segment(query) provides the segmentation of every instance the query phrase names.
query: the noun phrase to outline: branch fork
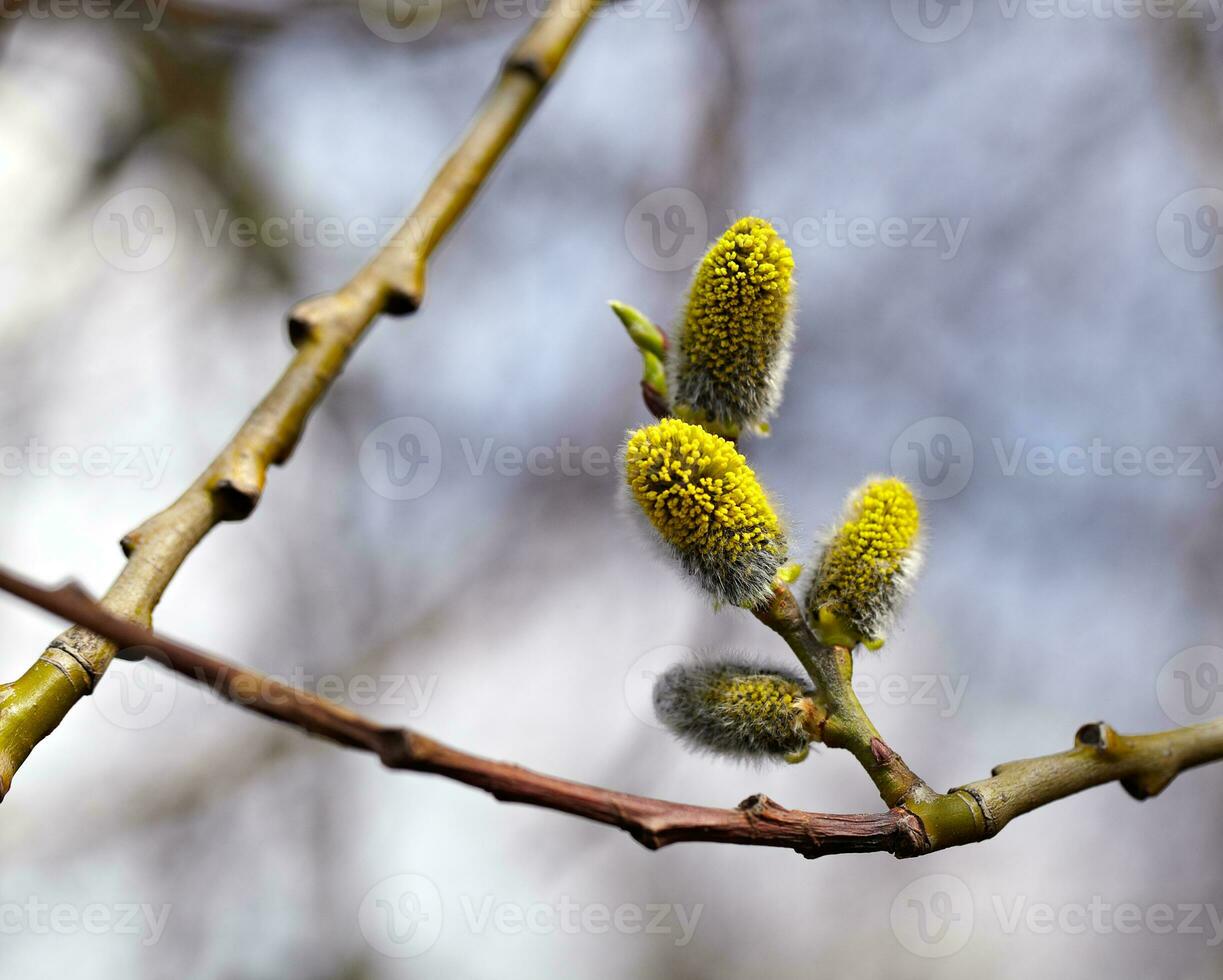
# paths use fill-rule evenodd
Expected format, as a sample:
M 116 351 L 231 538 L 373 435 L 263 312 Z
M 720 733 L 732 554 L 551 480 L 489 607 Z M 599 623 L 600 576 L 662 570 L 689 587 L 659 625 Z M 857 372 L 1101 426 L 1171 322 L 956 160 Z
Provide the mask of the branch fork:
M 851 752 L 871 779 L 887 809 L 875 814 L 829 814 L 787 809 L 760 793 L 727 810 L 643 797 L 566 780 L 466 753 L 411 730 L 382 726 L 334 702 L 156 634 L 150 628 L 154 608 L 183 561 L 217 523 L 247 518 L 261 500 L 269 467 L 287 462 L 312 412 L 378 314 L 407 315 L 423 302 L 427 259 L 463 213 L 534 107 L 600 0 L 557 0 L 509 55 L 497 82 L 461 142 L 390 243 L 339 290 L 298 303 L 287 318 L 295 355 L 282 376 L 204 473 L 173 503 L 123 538 L 126 565 L 99 603 L 72 584 L 48 590 L 0 568 L 0 589 L 76 624 L 59 636 L 17 681 L 0 685 L 0 800 L 8 792 L 18 768 L 82 697 L 90 693 L 116 654 L 134 659 L 146 656 L 246 709 L 343 746 L 375 755 L 387 768 L 431 773 L 484 790 L 500 800 L 547 808 L 623 829 L 650 850 L 689 840 L 790 848 L 809 858 L 835 853 L 882 851 L 906 858 L 992 837 L 1015 817 L 1083 789 L 1117 780 L 1137 800 L 1156 795 L 1187 768 L 1223 759 L 1223 719 L 1161 733 L 1125 736 L 1100 721 L 1081 728 L 1068 752 L 1002 764 L 983 780 L 940 794 L 913 772 L 877 731 L 852 689 L 852 650 L 819 641 L 787 586 L 779 582 L 754 615 L 783 638 L 814 682 L 818 720 L 814 728 L 824 744 Z M 616 309 L 643 355 L 643 393 L 650 412 L 661 417 L 669 411 L 662 363 L 667 337 L 638 313 Z

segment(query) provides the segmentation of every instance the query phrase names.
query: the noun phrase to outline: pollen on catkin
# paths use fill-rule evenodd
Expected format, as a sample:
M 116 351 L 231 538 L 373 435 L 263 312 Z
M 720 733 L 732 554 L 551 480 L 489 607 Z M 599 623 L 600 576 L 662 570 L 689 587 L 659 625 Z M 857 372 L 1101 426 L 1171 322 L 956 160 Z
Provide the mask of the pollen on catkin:
M 630 433 L 623 451 L 626 484 L 631 496 L 667 547 L 716 602 L 751 608 L 770 594 L 773 579 L 786 558 L 786 543 L 781 524 L 756 476 L 732 443 L 697 426 L 673 417 Z
M 732 437 L 748 426 L 761 426 L 779 405 L 789 362 L 789 348 L 793 333 L 792 302 L 794 260 L 791 250 L 769 222 L 749 216 L 736 222 L 712 245 L 695 274 L 683 320 L 668 356 L 668 385 L 675 414 Z
M 658 719 L 691 748 L 739 758 L 761 760 L 770 758 L 800 761 L 814 737 L 813 728 L 819 715 L 801 678 L 785 671 L 765 669 L 747 661 L 729 659 L 714 663 L 695 662 L 676 665 L 659 677 L 654 687 L 654 704 Z
M 916 499 L 903 481 L 895 478 L 871 478 L 853 491 L 848 498 L 841 526 L 825 541 L 814 563 L 814 575 L 804 604 L 809 618 L 825 642 L 852 647 L 859 642 L 878 646 L 904 598 L 911 589 L 921 562 L 920 535 L 920 515 Z

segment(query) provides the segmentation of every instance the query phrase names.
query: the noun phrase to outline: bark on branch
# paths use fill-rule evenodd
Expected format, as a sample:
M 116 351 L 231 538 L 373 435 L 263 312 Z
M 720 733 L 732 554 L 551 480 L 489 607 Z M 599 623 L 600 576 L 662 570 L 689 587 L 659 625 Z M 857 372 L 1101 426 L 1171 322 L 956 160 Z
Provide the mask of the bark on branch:
M 835 853 L 885 851 L 904 858 L 992 837 L 1013 817 L 1089 787 L 1117 779 L 1138 799 L 1160 792 L 1179 771 L 1223 758 L 1223 720 L 1151 735 L 1121 737 L 1101 722 L 1081 728 L 1071 752 L 1001 765 L 990 778 L 944 794 L 933 794 L 877 814 L 828 814 L 786 809 L 763 795 L 753 795 L 733 809 L 702 807 L 633 795 L 566 780 L 462 752 L 408 729 L 382 726 L 338 704 L 167 638 L 104 610 L 73 584 L 49 591 L 0 568 L 0 589 L 68 620 L 76 621 L 123 647 L 132 648 L 244 708 L 338 744 L 375 754 L 386 767 L 432 773 L 482 789 L 503 801 L 530 804 L 621 828 L 651 850 L 686 840 L 790 848 L 809 858 Z M 0 687 L 0 715 L 14 692 Z
M 243 520 L 261 499 L 269 466 L 285 463 L 301 436 L 309 415 L 341 371 L 352 350 L 379 314 L 404 315 L 417 309 L 423 299 L 427 259 L 471 201 L 522 126 L 600 0 L 556 0 L 510 53 L 499 77 L 452 156 L 446 161 L 419 203 L 384 249 L 338 291 L 301 302 L 289 315 L 289 330 L 296 352 L 286 370 L 219 455 L 179 499 L 123 538 L 126 565 L 100 602 L 109 611 L 132 622 L 151 624 L 153 610 L 181 564 L 211 529 L 221 522 Z M 89 693 L 116 654 L 109 640 L 77 625 L 58 636 L 25 674 L 6 688 L 10 696 L 0 712 L 0 800 L 7 793 L 15 773 L 38 743 L 51 733 L 78 700 Z

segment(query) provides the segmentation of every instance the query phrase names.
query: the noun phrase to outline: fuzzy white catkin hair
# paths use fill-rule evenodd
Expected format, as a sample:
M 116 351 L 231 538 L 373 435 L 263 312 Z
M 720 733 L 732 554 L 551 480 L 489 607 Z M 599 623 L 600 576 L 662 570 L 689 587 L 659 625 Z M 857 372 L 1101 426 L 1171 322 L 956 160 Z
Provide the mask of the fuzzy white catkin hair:
M 781 759 L 803 753 L 813 738 L 805 724 L 810 715 L 810 700 L 801 677 L 783 670 L 765 669 L 745 659 L 728 658 L 715 662 L 692 662 L 673 666 L 657 680 L 653 693 L 656 716 L 678 737 L 693 749 L 748 760 Z

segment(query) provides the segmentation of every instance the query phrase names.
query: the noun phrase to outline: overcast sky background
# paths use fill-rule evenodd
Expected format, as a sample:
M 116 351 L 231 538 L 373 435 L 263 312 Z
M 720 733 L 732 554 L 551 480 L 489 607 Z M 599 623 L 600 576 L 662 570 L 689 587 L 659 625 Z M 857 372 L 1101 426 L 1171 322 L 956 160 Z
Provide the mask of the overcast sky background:
M 1078 725 L 1102 718 L 1129 732 L 1215 716 L 1211 668 L 1223 670 L 1221 292 L 1219 26 L 1207 6 L 1132 8 L 978 0 L 952 7 L 789 0 L 650 0 L 608 11 L 593 24 L 535 118 L 431 266 L 427 302 L 412 320 L 383 320 L 359 350 L 251 520 L 214 530 L 170 586 L 156 621 L 163 631 L 298 682 L 337 684 L 344 701 L 470 750 L 615 789 L 725 807 L 759 791 L 790 807 L 859 813 L 880 808 L 869 782 L 843 752 L 815 752 L 804 765 L 756 770 L 686 753 L 651 721 L 648 677 L 690 651 L 742 651 L 786 666 L 786 647 L 744 613 L 716 613 L 638 539 L 617 508 L 619 482 L 607 461 L 645 414 L 636 390 L 640 362 L 605 303 L 619 297 L 670 324 L 705 241 L 746 212 L 773 218 L 795 249 L 801 314 L 788 395 L 773 437 L 744 447 L 788 518 L 797 558 L 867 473 L 922 475 L 930 560 L 901 630 L 858 667 L 865 702 L 890 742 L 938 789 L 984 777 L 997 762 L 1069 748 Z M 493 799 L 434 777 L 385 773 L 371 759 L 296 736 L 144 666 L 121 665 L 26 762 L 0 812 L 0 975 L 19 977 L 650 977 L 868 975 L 1214 977 L 1223 967 L 1219 768 L 1191 772 L 1142 806 L 1111 785 L 1023 817 L 995 841 L 902 863 L 882 854 L 805 861 L 790 852 L 687 844 L 651 854 L 618 831 Z M 340 2 L 248 23 L 201 23 L 194 1 L 142 18 L 61 16 L 6 23 L 0 67 L 0 378 L 0 562 L 48 583 L 72 576 L 101 593 L 120 568 L 119 537 L 185 488 L 238 426 L 290 357 L 283 314 L 296 299 L 340 285 L 426 184 L 528 20 L 515 3 L 448 3 L 433 27 Z M 6 680 L 30 664 L 60 625 L 16 602 L 0 602 Z M 252 246 L 237 219 L 294 218 L 287 245 L 273 222 Z M 399 447 L 419 446 L 429 462 L 412 471 Z

